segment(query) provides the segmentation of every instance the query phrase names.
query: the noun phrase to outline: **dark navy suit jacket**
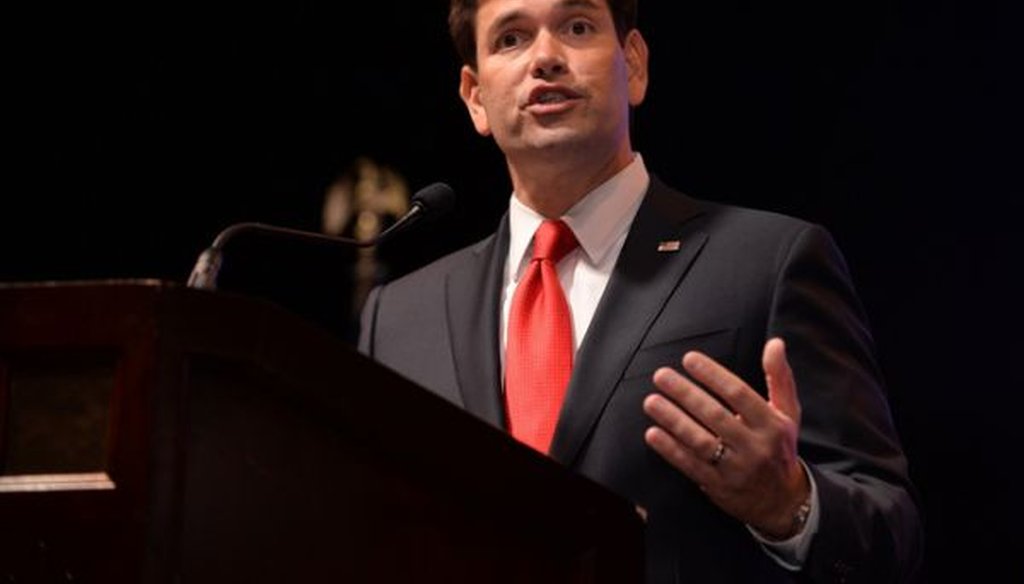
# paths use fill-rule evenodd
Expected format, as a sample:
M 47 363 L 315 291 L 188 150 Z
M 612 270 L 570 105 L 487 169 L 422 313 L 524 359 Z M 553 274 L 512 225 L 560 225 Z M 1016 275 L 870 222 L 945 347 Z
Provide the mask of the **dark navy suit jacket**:
M 921 540 L 920 524 L 904 458 L 887 405 L 868 327 L 843 259 L 826 231 L 818 226 L 780 215 L 702 202 L 682 195 L 653 178 L 589 329 L 579 347 L 572 377 L 551 448 L 552 458 L 646 508 L 647 581 L 652 582 L 905 582 L 919 565 Z M 761 549 L 744 525 L 716 509 L 691 481 L 644 445 L 643 432 L 650 424 L 640 405 L 653 388 L 651 374 L 660 366 L 676 366 L 686 351 L 701 350 L 765 393 L 761 356 L 767 338 L 784 337 L 803 409 L 799 453 L 811 470 L 819 490 L 820 526 L 803 571 L 786 572 Z M 507 217 L 493 236 L 373 291 L 364 310 L 360 348 L 364 353 L 495 426 L 504 427 L 498 339 L 501 290 L 509 240 Z M 680 241 L 678 252 L 659 251 L 660 241 Z

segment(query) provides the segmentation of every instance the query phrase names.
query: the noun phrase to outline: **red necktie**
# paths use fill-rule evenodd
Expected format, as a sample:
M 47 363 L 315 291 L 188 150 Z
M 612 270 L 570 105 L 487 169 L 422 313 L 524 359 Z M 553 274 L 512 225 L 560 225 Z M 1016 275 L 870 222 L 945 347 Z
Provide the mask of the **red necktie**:
M 534 236 L 533 257 L 515 291 L 510 311 L 506 357 L 506 402 L 510 432 L 515 438 L 541 452 L 548 452 L 571 373 L 573 357 L 572 325 L 570 311 L 555 267 L 560 260 L 578 245 L 573 232 L 563 222 L 547 220 L 541 224 Z

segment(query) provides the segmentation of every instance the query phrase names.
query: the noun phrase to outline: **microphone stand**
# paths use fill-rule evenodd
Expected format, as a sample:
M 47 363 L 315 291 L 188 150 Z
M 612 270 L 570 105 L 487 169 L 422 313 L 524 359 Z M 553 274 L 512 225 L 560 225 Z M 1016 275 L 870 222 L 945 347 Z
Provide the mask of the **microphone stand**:
M 270 234 L 316 243 L 362 248 L 374 246 L 428 215 L 439 215 L 450 209 L 454 202 L 454 193 L 449 186 L 442 183 L 435 183 L 422 189 L 413 196 L 411 209 L 387 229 L 372 239 L 364 241 L 338 236 L 333 236 L 255 222 L 237 223 L 226 228 L 219 233 L 210 247 L 203 251 L 197 259 L 187 283 L 188 287 L 205 290 L 216 290 L 218 276 L 223 263 L 224 249 L 229 242 L 240 233 L 250 232 Z

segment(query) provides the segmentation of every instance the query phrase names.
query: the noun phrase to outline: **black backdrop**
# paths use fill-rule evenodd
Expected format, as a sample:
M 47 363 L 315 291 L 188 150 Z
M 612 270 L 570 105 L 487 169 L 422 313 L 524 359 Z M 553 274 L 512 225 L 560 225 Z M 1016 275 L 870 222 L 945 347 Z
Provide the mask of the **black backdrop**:
M 827 225 L 844 250 L 872 320 L 895 414 L 926 508 L 928 573 L 932 581 L 1023 575 L 1020 495 L 1009 478 L 1019 463 L 1022 375 L 1021 246 L 1017 241 L 1021 201 L 1022 23 L 1012 0 L 864 0 L 856 2 L 643 1 L 640 22 L 652 48 L 652 88 L 635 117 L 635 145 L 662 179 L 696 196 L 785 212 Z M 474 134 L 456 95 L 457 62 L 446 36 L 443 0 L 380 0 L 373 2 L 264 2 L 237 9 L 167 3 L 145 7 L 51 6 L 8 14 L 9 41 L 4 77 L 4 168 L 0 198 L 0 282 L 143 276 L 183 281 L 196 255 L 221 227 L 244 219 L 317 229 L 324 188 L 359 155 L 367 155 L 402 172 L 414 188 L 445 179 L 460 193 L 459 209 L 451 217 L 383 250 L 399 273 L 482 236 L 494 228 L 510 191 L 499 152 Z M 318 256 L 315 272 L 345 273 L 347 257 Z M 295 294 L 327 298 L 314 280 L 284 280 Z

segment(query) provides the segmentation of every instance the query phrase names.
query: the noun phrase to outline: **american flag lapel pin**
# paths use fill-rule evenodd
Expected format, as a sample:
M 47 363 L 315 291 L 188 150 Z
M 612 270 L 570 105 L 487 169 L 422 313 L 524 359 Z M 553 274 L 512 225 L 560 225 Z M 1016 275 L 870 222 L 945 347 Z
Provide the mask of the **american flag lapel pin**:
M 680 250 L 681 246 L 681 240 L 668 240 L 659 242 L 657 249 L 658 252 L 676 252 Z

